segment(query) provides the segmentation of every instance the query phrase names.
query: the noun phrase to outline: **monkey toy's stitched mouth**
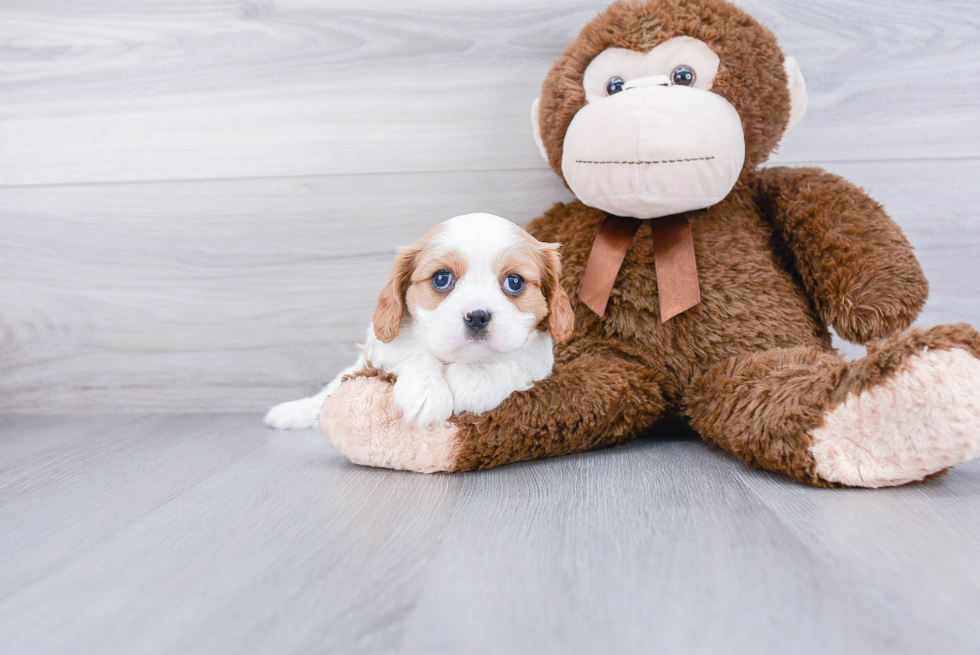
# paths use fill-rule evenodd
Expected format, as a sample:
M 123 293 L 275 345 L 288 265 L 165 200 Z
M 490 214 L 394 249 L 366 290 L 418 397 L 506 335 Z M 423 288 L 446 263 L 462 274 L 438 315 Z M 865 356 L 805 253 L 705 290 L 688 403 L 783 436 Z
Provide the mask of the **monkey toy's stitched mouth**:
M 581 160 L 574 160 L 580 164 L 605 165 L 610 164 L 633 165 L 648 165 L 657 164 L 676 163 L 698 161 L 705 161 L 715 159 L 714 155 L 707 157 L 685 158 L 679 159 L 657 160 L 617 161 L 603 161 Z

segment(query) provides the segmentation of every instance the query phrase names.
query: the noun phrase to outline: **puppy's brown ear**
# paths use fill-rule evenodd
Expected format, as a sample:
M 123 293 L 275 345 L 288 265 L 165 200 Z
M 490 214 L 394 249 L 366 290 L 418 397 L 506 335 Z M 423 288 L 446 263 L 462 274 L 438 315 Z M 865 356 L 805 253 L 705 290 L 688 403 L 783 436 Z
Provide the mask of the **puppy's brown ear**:
M 398 249 L 393 265 L 391 278 L 380 294 L 376 308 L 373 315 L 373 325 L 376 338 L 385 343 L 390 343 L 398 334 L 403 318 L 405 310 L 405 298 L 420 250 L 414 245 Z
M 574 315 L 569 298 L 561 284 L 561 259 L 558 251 L 561 244 L 555 243 L 540 243 L 540 250 L 543 266 L 542 284 L 544 293 L 549 306 L 548 322 L 549 330 L 553 339 L 557 344 L 566 341 L 571 337 L 574 330 Z

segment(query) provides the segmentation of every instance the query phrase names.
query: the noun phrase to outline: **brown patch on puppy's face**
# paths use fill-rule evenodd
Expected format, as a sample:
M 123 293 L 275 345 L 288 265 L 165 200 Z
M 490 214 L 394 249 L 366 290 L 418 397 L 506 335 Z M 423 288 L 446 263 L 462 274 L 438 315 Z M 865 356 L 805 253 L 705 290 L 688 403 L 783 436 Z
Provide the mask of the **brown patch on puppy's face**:
M 574 313 L 568 296 L 561 284 L 561 259 L 559 253 L 560 244 L 554 243 L 542 243 L 542 248 L 540 252 L 544 272 L 542 276 L 544 293 L 549 303 L 549 314 L 547 318 L 548 328 L 555 342 L 561 343 L 569 340 L 574 332 Z
M 501 285 L 505 294 L 521 312 L 534 314 L 539 329 L 548 329 L 554 341 L 560 343 L 570 338 L 574 328 L 574 316 L 569 299 L 560 282 L 561 273 L 560 244 L 541 242 L 525 232 L 523 236 L 523 247 L 505 256 L 499 266 Z M 506 278 L 514 272 L 525 280 L 525 289 L 519 294 L 508 293 Z
M 548 330 L 555 341 L 563 341 L 571 335 L 573 321 L 570 303 L 559 281 L 561 267 L 557 244 L 541 243 L 505 219 L 487 214 L 456 217 L 440 225 L 413 245 L 399 251 L 389 283 L 381 295 L 375 314 L 375 335 L 386 344 L 395 338 L 406 316 L 412 317 L 412 329 L 431 353 L 444 361 L 476 361 L 519 350 L 527 344 L 533 331 Z
M 396 338 L 408 309 L 406 305 L 406 301 L 410 288 L 414 288 L 420 267 L 432 263 L 431 246 L 442 229 L 442 225 L 438 225 L 410 246 L 399 248 L 392 266 L 392 273 L 389 281 L 380 294 L 373 316 L 373 324 L 376 337 L 384 343 L 389 343 Z M 431 302 L 437 299 L 419 293 L 420 298 L 414 300 L 413 304 L 421 302 Z
M 389 343 L 397 337 L 405 311 L 405 298 L 406 292 L 411 282 L 411 276 L 414 270 L 416 259 L 420 251 L 417 243 L 398 250 L 392 268 L 392 273 L 389 281 L 380 294 L 373 316 L 373 325 L 376 338 L 385 343 Z
M 542 273 L 539 256 L 534 248 L 530 244 L 524 243 L 521 249 L 507 253 L 500 261 L 497 267 L 499 281 L 505 297 L 523 313 L 533 314 L 538 325 L 548 314 L 548 304 L 543 292 L 541 283 Z M 511 281 L 507 279 L 515 274 L 523 281 L 523 287 L 518 293 L 511 292 L 508 287 Z
M 406 296 L 407 310 L 411 315 L 415 306 L 427 310 L 433 310 L 451 294 L 456 283 L 465 276 L 468 268 L 467 259 L 457 250 L 435 245 L 431 239 L 424 247 L 418 258 Z M 445 289 L 437 289 L 432 282 L 438 273 L 448 273 L 451 281 Z

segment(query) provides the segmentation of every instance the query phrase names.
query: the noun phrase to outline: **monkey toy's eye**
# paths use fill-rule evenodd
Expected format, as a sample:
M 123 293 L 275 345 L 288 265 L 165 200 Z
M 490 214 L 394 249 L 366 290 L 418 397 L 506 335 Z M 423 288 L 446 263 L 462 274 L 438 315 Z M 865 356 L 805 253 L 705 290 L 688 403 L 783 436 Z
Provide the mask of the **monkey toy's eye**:
M 688 66 L 684 65 L 679 65 L 671 72 L 671 82 L 676 85 L 693 86 L 696 79 L 696 74 L 694 70 Z
M 525 287 L 525 282 L 524 278 L 517 274 L 510 274 L 504 279 L 503 287 L 506 292 L 515 295 L 521 293 Z
M 607 95 L 612 95 L 621 92 L 626 81 L 622 78 L 617 76 L 611 78 L 607 83 Z
M 446 270 L 441 270 L 436 272 L 431 279 L 432 286 L 439 291 L 445 291 L 450 289 L 454 283 L 454 277 L 452 273 Z

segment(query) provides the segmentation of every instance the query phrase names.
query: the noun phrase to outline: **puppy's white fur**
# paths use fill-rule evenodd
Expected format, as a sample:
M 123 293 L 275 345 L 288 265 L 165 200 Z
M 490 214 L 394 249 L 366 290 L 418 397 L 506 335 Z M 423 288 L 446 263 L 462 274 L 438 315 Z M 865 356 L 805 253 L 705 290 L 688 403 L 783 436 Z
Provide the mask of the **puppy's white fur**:
M 482 413 L 495 408 L 512 392 L 527 389 L 550 374 L 553 364 L 553 336 L 560 341 L 570 336 L 573 319 L 569 301 L 558 280 L 560 269 L 555 244 L 541 244 L 508 220 L 489 214 L 470 214 L 447 220 L 413 245 L 400 251 L 391 280 L 382 295 L 358 362 L 343 371 L 315 396 L 276 405 L 264 416 L 266 424 L 282 429 L 310 427 L 315 424 L 324 401 L 340 384 L 343 377 L 371 365 L 398 376 L 391 393 L 405 420 L 421 427 L 441 423 L 454 413 Z M 451 291 L 439 293 L 429 287 L 433 273 L 454 268 L 455 283 Z M 540 294 L 519 300 L 520 294 L 507 293 L 503 286 L 507 274 L 518 273 L 528 281 L 522 294 Z M 467 326 L 463 318 L 478 309 L 491 314 L 487 329 L 476 333 Z M 542 307 L 546 307 L 550 331 L 542 328 Z

